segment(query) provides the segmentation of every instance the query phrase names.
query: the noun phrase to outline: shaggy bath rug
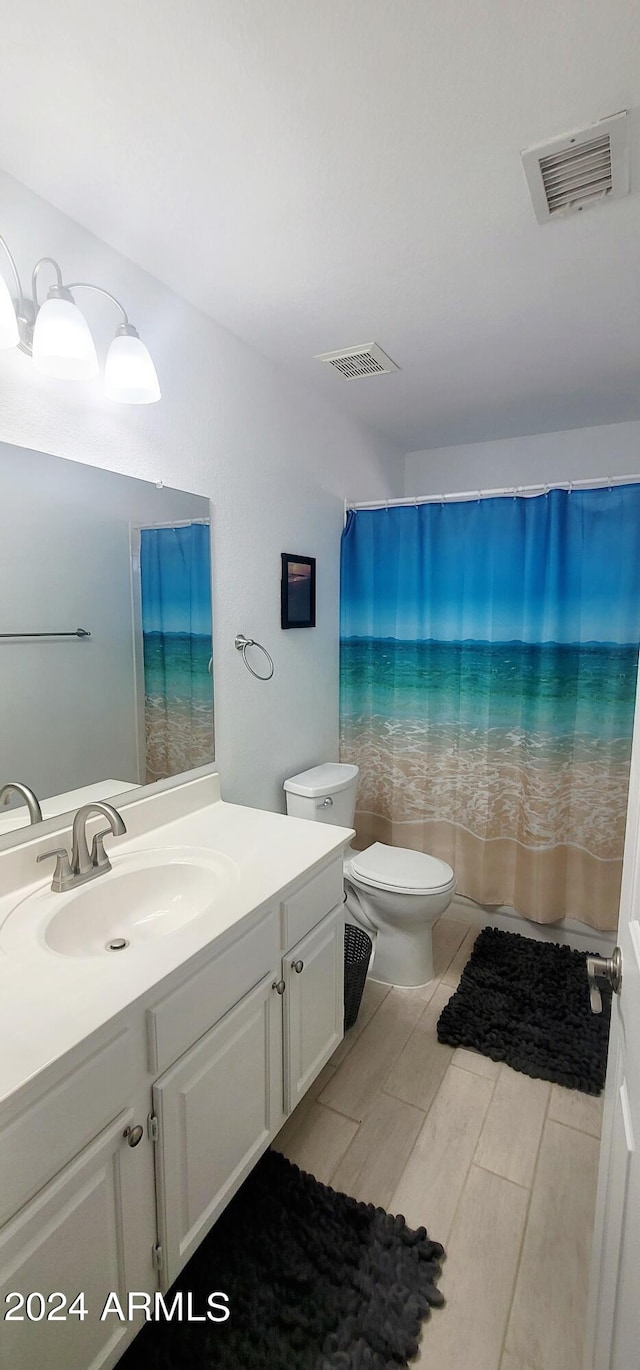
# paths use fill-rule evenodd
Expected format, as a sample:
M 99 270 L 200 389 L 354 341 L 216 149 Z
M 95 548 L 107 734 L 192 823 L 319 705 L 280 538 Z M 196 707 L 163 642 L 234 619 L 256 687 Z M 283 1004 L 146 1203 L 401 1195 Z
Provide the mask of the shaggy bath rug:
M 263 1157 L 164 1299 L 168 1303 L 176 1290 L 192 1291 L 194 1312 L 206 1310 L 208 1293 L 219 1290 L 228 1293 L 231 1316 L 224 1324 L 147 1323 L 119 1365 L 118 1370 L 294 1370 L 400 1370 L 416 1354 L 422 1321 L 445 1300 L 436 1287 L 443 1247 L 428 1239 L 425 1229 L 410 1230 L 402 1219 L 329 1189 L 273 1150 Z
M 601 982 L 603 1012 L 598 1015 L 591 1013 L 585 953 L 488 927 L 479 934 L 456 991 L 441 1013 L 436 1030 L 440 1042 L 470 1048 L 526 1074 L 594 1095 L 601 1093 L 605 1080 L 612 992 Z

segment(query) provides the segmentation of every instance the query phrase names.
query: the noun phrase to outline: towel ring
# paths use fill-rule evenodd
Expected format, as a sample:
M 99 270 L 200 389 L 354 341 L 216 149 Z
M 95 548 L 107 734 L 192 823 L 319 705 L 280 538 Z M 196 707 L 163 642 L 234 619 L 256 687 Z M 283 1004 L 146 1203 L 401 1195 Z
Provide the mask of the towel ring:
M 274 673 L 274 664 L 272 659 L 265 647 L 253 639 L 248 638 L 242 634 L 237 634 L 235 638 L 235 645 L 236 649 L 242 652 L 242 658 L 246 667 L 253 676 L 259 680 L 267 680 L 271 679 Z M 263 653 L 267 660 L 270 668 L 268 674 L 262 675 L 253 669 L 247 658 L 247 649 L 252 646 L 255 646 Z

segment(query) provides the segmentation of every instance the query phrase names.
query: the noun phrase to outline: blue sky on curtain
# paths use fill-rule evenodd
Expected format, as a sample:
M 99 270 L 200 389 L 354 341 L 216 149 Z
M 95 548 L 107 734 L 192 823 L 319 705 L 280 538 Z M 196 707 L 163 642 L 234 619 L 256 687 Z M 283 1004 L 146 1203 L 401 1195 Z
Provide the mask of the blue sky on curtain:
M 209 667 L 212 651 L 211 620 L 210 525 L 194 523 L 172 527 L 142 528 L 140 552 L 145 693 L 146 777 L 148 782 L 176 774 L 213 761 L 212 677 Z
M 362 510 L 350 513 L 342 546 L 341 756 L 361 766 L 357 822 L 361 839 L 389 841 L 434 852 L 455 866 L 459 891 L 483 903 L 511 905 L 527 916 L 546 923 L 569 915 L 603 929 L 616 927 L 640 626 L 640 486 L 629 485 L 591 490 L 552 490 L 543 495 Z

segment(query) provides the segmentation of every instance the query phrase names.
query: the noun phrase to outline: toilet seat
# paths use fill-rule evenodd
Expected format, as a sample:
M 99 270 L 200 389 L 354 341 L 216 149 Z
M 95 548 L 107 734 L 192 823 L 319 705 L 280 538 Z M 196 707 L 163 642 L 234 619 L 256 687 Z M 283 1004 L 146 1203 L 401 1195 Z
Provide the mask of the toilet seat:
M 422 852 L 375 842 L 363 852 L 354 853 L 347 865 L 360 884 L 392 893 L 405 894 L 437 894 L 446 892 L 455 885 L 454 871 L 446 862 Z

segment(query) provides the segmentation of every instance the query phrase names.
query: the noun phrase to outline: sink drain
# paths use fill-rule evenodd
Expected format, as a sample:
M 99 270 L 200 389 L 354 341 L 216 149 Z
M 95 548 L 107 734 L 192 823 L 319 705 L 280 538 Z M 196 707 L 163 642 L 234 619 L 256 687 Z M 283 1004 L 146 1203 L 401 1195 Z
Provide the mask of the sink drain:
M 123 938 L 115 938 L 106 943 L 106 949 L 114 951 L 119 951 L 128 947 L 130 944 L 128 940 Z

